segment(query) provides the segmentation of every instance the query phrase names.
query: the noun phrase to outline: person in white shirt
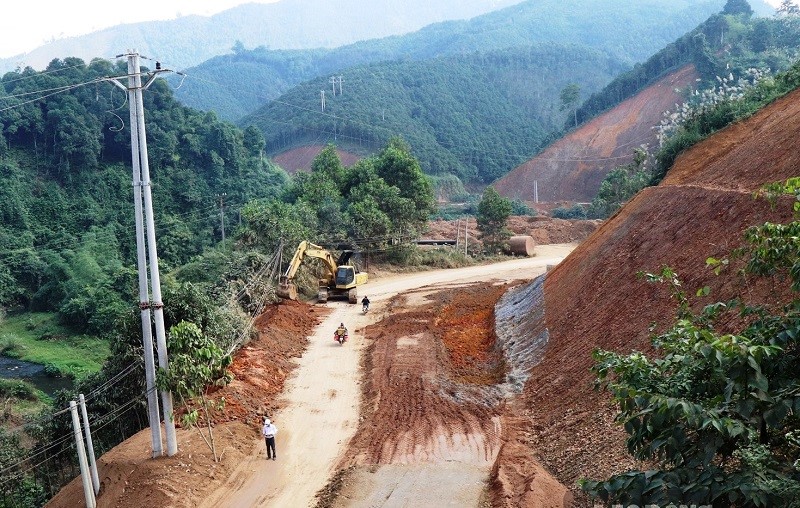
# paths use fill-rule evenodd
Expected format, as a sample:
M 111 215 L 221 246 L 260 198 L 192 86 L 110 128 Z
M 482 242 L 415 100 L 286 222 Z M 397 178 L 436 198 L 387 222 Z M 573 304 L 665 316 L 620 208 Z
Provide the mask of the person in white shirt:
M 275 440 L 275 436 L 278 430 L 276 426 L 273 424 L 269 418 L 265 418 L 262 430 L 262 434 L 264 435 L 267 449 L 267 459 L 277 460 L 276 459 Z

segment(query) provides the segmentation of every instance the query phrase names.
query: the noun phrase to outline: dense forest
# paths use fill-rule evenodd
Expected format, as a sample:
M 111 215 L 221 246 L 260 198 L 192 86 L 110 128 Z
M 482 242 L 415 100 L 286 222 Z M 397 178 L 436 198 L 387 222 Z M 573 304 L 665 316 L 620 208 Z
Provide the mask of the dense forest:
M 77 58 L 54 62 L 43 72 L 8 73 L 1 79 L 0 100 L 5 105 L 0 115 L 0 166 L 2 180 L 0 206 L 0 245 L 0 306 L 21 305 L 29 309 L 58 310 L 72 324 L 99 332 L 103 327 L 105 307 L 114 308 L 120 303 L 121 290 L 133 277 L 127 268 L 134 258 L 133 216 L 130 205 L 130 145 L 126 96 L 102 77 L 127 74 L 126 67 L 98 59 L 87 65 Z M 217 196 L 226 194 L 230 212 L 250 199 L 277 193 L 288 177 L 262 159 L 263 136 L 253 128 L 244 131 L 218 120 L 214 114 L 189 110 L 174 100 L 166 83 L 158 79 L 145 95 L 148 121 L 149 160 L 155 185 L 152 193 L 159 207 L 160 256 L 166 268 L 181 265 L 221 239 Z M 46 90 L 69 90 L 47 96 Z M 97 292 L 86 293 L 87 285 Z
M 464 182 L 489 183 L 534 154 L 558 132 L 565 113 L 559 110 L 558 98 L 561 89 L 571 83 L 577 83 L 586 90 L 596 90 L 624 68 L 620 62 L 602 53 L 575 46 L 542 45 L 534 47 L 455 57 L 445 57 L 419 62 L 394 62 L 355 67 L 342 72 L 341 94 L 337 85 L 335 96 L 327 78 L 319 78 L 295 87 L 288 93 L 242 121 L 242 125 L 255 125 L 265 133 L 268 154 L 305 143 L 335 142 L 342 147 L 363 153 L 383 144 L 394 135 L 402 135 L 411 145 L 425 172 L 432 175 L 456 175 Z M 326 88 L 325 111 L 321 111 L 320 90 Z
M 264 46 L 246 50 L 246 44 L 235 45 L 231 54 L 216 57 L 185 72 L 188 78 L 174 77 L 169 80 L 177 87 L 176 96 L 185 104 L 199 109 L 216 111 L 222 118 L 235 121 L 257 109 L 301 82 L 363 64 L 397 60 L 419 60 L 551 43 L 582 46 L 587 50 L 603 52 L 628 66 L 645 59 L 699 24 L 710 15 L 723 9 L 724 0 L 687 0 L 675 1 L 653 0 L 593 0 L 574 5 L 554 0 L 528 1 L 465 21 L 454 21 L 438 23 L 409 34 L 359 42 L 338 48 L 295 51 L 271 50 Z M 569 52 L 563 56 L 562 65 L 575 65 Z

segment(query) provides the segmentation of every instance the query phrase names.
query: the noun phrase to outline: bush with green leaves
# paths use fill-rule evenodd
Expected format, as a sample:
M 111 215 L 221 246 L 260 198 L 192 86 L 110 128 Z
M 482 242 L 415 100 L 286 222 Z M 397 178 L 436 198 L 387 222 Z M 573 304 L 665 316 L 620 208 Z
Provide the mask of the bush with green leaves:
M 484 250 L 490 253 L 497 253 L 503 251 L 508 239 L 513 235 L 507 226 L 507 222 L 513 210 L 512 201 L 500 195 L 492 186 L 486 188 L 479 203 L 476 217 L 480 240 L 483 242 Z
M 797 506 L 800 494 L 800 380 L 800 356 L 800 299 L 796 295 L 800 288 L 800 220 L 784 224 L 766 223 L 746 230 L 747 245 L 732 254 L 745 260 L 747 274 L 773 277 L 776 284 L 789 283 L 793 297 L 780 306 L 745 303 L 740 299 L 711 304 L 695 312 L 675 270 L 664 268 L 658 274 L 645 274 L 649 280 L 666 284 L 678 302 L 677 320 L 671 328 L 655 337 L 653 343 L 662 356 L 649 357 L 639 352 L 624 354 L 598 350 L 593 354 L 599 383 L 619 405 L 618 421 L 628 434 L 627 449 L 636 458 L 657 464 L 654 469 L 617 474 L 604 481 L 583 480 L 582 490 L 605 502 L 643 505 L 672 503 L 746 507 Z M 796 196 L 795 212 L 800 211 L 800 179 L 795 178 L 778 187 L 769 187 L 770 194 L 778 189 Z M 709 259 L 708 264 L 725 275 L 731 259 Z M 698 297 L 708 295 L 708 287 L 697 290 Z M 729 324 L 738 322 L 743 324 L 732 331 Z
M 0 428 L 0 469 L 3 473 L 0 483 L 0 508 L 7 508 L 42 506 L 47 500 L 47 496 L 44 490 L 36 481 L 33 474 L 30 470 L 30 464 L 26 460 L 28 452 L 20 441 L 19 436 Z
M 607 174 L 600 186 L 598 193 L 586 211 L 586 217 L 591 218 L 602 219 L 610 217 L 639 191 L 649 185 L 652 176 L 646 166 L 649 155 L 645 147 L 634 150 L 634 158 L 632 162 L 617 167 Z
M 38 400 L 37 390 L 31 383 L 18 379 L 8 379 L 0 378 L 0 398 L 12 398 L 31 401 Z
M 586 206 L 581 204 L 576 204 L 570 207 L 557 207 L 551 211 L 551 215 L 553 218 L 564 219 L 586 219 L 588 218 Z
M 194 323 L 182 321 L 169 329 L 169 350 L 170 360 L 168 372 L 162 369 L 158 370 L 157 383 L 160 389 L 171 391 L 186 409 L 183 418 L 184 425 L 197 428 L 199 433 L 212 452 L 215 462 L 219 460 L 217 455 L 213 429 L 213 413 L 224 405 L 224 398 L 218 403 L 212 402 L 206 395 L 206 391 L 211 385 L 224 386 L 231 381 L 232 377 L 227 370 L 232 361 L 232 357 L 224 351 Z M 202 431 L 198 425 L 201 420 L 200 411 L 207 431 Z

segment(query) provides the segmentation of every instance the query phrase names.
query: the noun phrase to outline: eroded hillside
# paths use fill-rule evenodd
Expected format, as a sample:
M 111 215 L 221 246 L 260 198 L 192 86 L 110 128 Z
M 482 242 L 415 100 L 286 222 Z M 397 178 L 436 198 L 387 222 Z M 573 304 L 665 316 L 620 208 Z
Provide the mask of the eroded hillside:
M 683 101 L 680 91 L 694 84 L 698 75 L 692 64 L 669 74 L 648 88 L 558 140 L 534 158 L 519 166 L 493 184 L 503 196 L 530 201 L 534 201 L 534 181 L 538 181 L 538 199 L 544 202 L 589 202 L 595 196 L 605 175 L 615 167 L 631 161 L 634 149 L 646 144 L 653 146 L 656 142 L 656 134 L 653 127 L 659 124 L 663 113 Z
M 771 208 L 764 200 L 755 200 L 751 194 L 763 184 L 798 175 L 800 153 L 792 140 L 800 129 L 800 91 L 795 91 L 747 119 L 720 132 L 683 154 L 660 186 L 645 189 L 591 236 L 545 278 L 543 303 L 549 342 L 540 364 L 532 370 L 525 389 L 525 401 L 508 416 L 522 420 L 516 440 L 510 440 L 497 461 L 503 474 L 502 464 L 520 448 L 529 448 L 561 482 L 577 491 L 576 480 L 585 477 L 600 478 L 625 469 L 630 463 L 623 446 L 624 435 L 612 422 L 613 410 L 606 395 L 594 391 L 590 370 L 592 350 L 598 347 L 622 352 L 650 350 L 649 327 L 655 322 L 660 330 L 670 323 L 676 305 L 665 287 L 647 284 L 636 276 L 638 271 L 656 271 L 665 264 L 676 269 L 688 293 L 707 285 L 713 290 L 699 305 L 738 296 L 751 301 L 779 301 L 786 296 L 764 281 L 717 277 L 704 265 L 707 256 L 723 256 L 742 243 L 742 232 L 750 225 L 790 219 L 790 207 Z M 515 485 L 506 487 L 508 506 L 517 506 L 536 473 L 533 469 L 527 473 L 515 471 Z

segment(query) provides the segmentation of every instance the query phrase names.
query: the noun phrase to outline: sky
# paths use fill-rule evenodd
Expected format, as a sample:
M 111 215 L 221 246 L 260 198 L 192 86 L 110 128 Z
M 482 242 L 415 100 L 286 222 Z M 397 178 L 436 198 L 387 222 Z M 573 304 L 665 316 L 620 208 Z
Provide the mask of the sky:
M 120 24 L 169 19 L 192 14 L 209 16 L 243 3 L 270 3 L 280 0 L 136 0 L 132 2 L 121 0 L 76 0 L 71 2 L 47 0 L 6 0 L 0 11 L 0 58 L 6 58 L 28 52 L 55 39 L 86 34 Z M 780 4 L 780 0 L 766 0 L 771 4 L 776 6 Z
M 0 8 L 0 59 L 26 53 L 55 39 L 86 34 L 120 24 L 159 20 L 167 20 L 191 14 L 209 16 L 238 5 L 246 3 L 271 3 L 279 0 L 135 0 L 131 2 L 123 0 L 75 0 L 70 2 L 55 0 L 6 0 Z

